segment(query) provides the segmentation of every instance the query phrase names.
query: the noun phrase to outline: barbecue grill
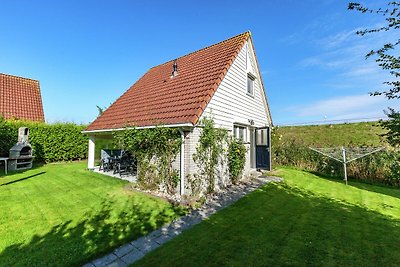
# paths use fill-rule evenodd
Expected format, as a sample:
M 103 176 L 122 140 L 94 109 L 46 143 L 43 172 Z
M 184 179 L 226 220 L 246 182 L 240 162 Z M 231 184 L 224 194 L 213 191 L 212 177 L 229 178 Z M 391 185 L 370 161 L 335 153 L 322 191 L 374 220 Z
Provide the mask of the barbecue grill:
M 8 169 L 11 171 L 28 169 L 32 168 L 33 156 L 32 157 L 33 151 L 31 146 L 29 143 L 29 129 L 26 127 L 20 127 L 18 133 L 18 142 L 10 149 L 8 163 Z

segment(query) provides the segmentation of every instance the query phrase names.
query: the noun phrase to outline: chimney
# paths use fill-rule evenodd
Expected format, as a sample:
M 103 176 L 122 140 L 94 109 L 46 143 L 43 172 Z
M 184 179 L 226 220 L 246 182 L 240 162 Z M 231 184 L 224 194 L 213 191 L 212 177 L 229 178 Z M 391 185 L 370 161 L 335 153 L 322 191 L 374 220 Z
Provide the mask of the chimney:
M 178 75 L 178 71 L 177 60 L 176 58 L 173 63 L 173 70 L 171 78 L 172 78 Z
M 18 133 L 18 143 L 28 143 L 29 137 L 29 129 L 26 127 L 20 127 Z

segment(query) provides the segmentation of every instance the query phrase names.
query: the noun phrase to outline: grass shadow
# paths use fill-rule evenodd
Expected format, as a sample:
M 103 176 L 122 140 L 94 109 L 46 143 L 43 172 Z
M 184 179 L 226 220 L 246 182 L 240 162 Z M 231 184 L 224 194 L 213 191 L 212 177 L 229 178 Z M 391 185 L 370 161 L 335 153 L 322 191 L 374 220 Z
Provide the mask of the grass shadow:
M 341 202 L 284 184 L 269 184 L 248 195 L 231 206 L 219 212 L 200 224 L 188 230 L 168 243 L 148 254 L 134 266 L 173 266 L 177 263 L 182 266 L 268 266 L 393 266 L 400 261 L 400 252 L 397 247 L 400 242 L 400 220 L 364 208 L 359 206 Z
M 0 164 L 0 179 L 5 178 L 11 177 L 28 171 L 34 170 L 41 167 L 45 165 L 45 163 L 41 162 L 33 162 L 33 165 L 31 169 L 20 170 L 16 171 L 8 171 L 7 175 L 5 174 L 4 169 L 4 161 L 1 161 Z
M 374 183 L 370 184 L 366 182 L 365 184 L 361 183 L 356 183 L 352 182 L 348 185 L 364 190 L 369 191 L 386 195 L 394 197 L 400 199 L 400 188 L 389 186 L 382 185 L 376 184 Z
M 356 187 L 356 188 L 368 191 L 377 193 L 382 194 L 400 199 L 400 188 L 388 185 L 380 184 L 380 183 L 364 181 L 356 180 L 350 178 L 348 181 L 348 186 Z M 314 171 L 306 171 L 317 176 L 320 178 L 334 182 L 345 184 L 345 182 L 343 179 L 336 176 L 332 176 L 324 174 L 319 173 Z
M 112 200 L 102 203 L 101 209 L 89 212 L 78 222 L 70 220 L 55 226 L 48 233 L 41 235 L 34 235 L 28 243 L 19 243 L 8 246 L 0 253 L 0 266 L 77 266 L 85 263 L 106 253 L 111 252 L 113 248 L 139 237 L 170 221 L 172 216 L 171 212 L 167 209 L 156 212 L 149 210 L 143 209 L 141 202 L 134 200 L 127 201 L 126 205 L 130 205 L 130 209 L 126 209 L 122 211 L 116 211 Z
M 25 177 L 15 180 L 11 181 L 1 184 L 0 185 L 1 186 L 3 186 L 15 183 L 22 181 L 38 176 L 47 173 L 45 172 L 41 172 Z

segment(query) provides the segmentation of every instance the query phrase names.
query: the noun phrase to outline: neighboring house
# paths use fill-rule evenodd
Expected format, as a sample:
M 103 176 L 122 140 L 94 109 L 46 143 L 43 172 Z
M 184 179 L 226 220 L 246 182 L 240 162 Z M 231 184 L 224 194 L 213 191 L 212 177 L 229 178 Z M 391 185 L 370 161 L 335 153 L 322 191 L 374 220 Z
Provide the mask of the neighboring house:
M 181 178 L 180 187 L 180 193 L 184 194 L 185 177 L 195 174 L 197 170 L 193 157 L 202 128 L 198 124 L 204 117 L 213 118 L 216 126 L 227 130 L 236 137 L 241 139 L 245 142 L 248 149 L 245 170 L 245 175 L 256 169 L 270 169 L 271 165 L 270 156 L 270 128 L 272 121 L 250 32 L 245 32 L 229 39 L 152 68 L 144 75 L 93 122 L 89 125 L 85 131 L 89 136 L 89 153 L 88 168 L 94 168 L 95 138 L 106 138 L 111 136 L 112 131 L 121 130 L 128 126 L 135 126 L 139 128 L 154 127 L 161 124 L 167 127 L 176 127 L 180 129 L 184 142 L 177 160 Z
M 0 116 L 6 119 L 13 119 L 44 122 L 44 116 L 39 81 L 21 77 L 0 73 Z

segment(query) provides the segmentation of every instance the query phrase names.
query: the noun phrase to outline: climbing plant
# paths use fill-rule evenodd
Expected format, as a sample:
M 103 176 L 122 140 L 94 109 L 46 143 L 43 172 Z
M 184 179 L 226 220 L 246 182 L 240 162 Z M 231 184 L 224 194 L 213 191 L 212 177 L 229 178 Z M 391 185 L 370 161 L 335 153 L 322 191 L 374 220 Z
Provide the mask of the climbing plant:
M 205 178 L 207 193 L 213 192 L 215 188 L 215 184 L 217 173 L 217 169 L 222 163 L 225 153 L 224 148 L 227 143 L 227 131 L 223 129 L 216 128 L 212 119 L 204 118 L 200 123 L 203 127 L 202 131 L 200 135 L 198 145 L 197 143 L 196 151 L 193 155 L 193 159 L 199 168 L 199 172 L 197 175 Z
M 171 194 L 175 193 L 179 180 L 179 175 L 177 171 L 172 169 L 172 164 L 175 159 L 180 149 L 181 141 L 179 130 L 175 128 L 160 127 L 145 129 L 131 128 L 118 132 L 114 132 L 115 141 L 127 151 L 133 155 L 137 159 L 138 169 L 138 178 L 137 178 L 139 186 L 145 189 L 159 189 L 162 185 L 170 195 Z
M 229 142 L 228 151 L 228 159 L 229 175 L 232 182 L 232 183 L 236 184 L 242 176 L 246 160 L 246 154 L 247 150 L 244 144 L 241 140 L 235 138 L 231 138 Z

